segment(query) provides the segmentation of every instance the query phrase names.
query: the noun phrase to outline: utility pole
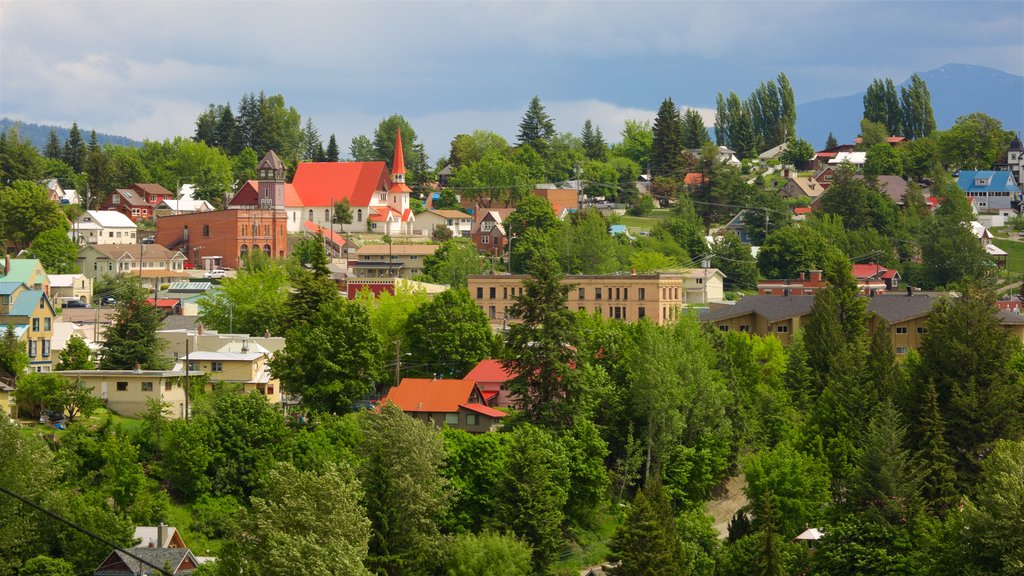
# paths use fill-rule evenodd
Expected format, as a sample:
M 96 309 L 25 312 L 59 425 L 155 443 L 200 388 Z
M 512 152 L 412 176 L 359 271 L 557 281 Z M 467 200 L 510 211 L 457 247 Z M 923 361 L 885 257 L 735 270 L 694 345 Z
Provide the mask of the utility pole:
M 189 336 L 186 331 L 185 346 L 185 416 L 185 420 L 188 421 L 190 408 L 189 407 L 190 385 L 190 372 L 189 368 L 190 364 L 189 355 Z
M 401 353 L 400 350 L 400 339 L 395 341 L 396 347 L 395 371 L 394 378 L 394 385 L 395 387 L 399 386 L 400 382 Z

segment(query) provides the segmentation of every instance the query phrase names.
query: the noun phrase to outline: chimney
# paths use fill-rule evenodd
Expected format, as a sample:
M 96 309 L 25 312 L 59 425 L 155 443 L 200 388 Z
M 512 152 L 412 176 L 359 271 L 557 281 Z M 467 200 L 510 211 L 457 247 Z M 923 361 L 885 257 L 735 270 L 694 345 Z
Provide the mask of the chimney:
M 142 366 L 138 363 L 135 363 L 134 366 L 134 371 L 137 375 L 138 374 L 142 372 L 141 367 Z
M 822 270 L 811 270 L 809 273 L 809 277 L 810 281 L 815 282 L 820 282 L 822 279 Z
M 10 263 L 10 256 L 9 254 L 5 254 L 4 263 L 4 267 L 3 272 L 5 275 L 9 273 L 11 264 Z
M 200 336 L 204 334 L 204 326 L 201 322 L 197 324 L 197 335 L 201 335 Z
M 247 339 L 243 339 L 241 350 L 242 353 L 247 353 L 249 350 L 248 342 Z
M 635 268 L 631 268 L 630 271 L 630 275 L 632 276 L 636 276 L 637 274 L 637 272 Z
M 166 546 L 167 530 L 167 526 L 161 522 L 157 527 L 157 542 L 156 547 L 161 548 L 167 547 Z
M 799 276 L 799 280 L 802 282 L 805 281 L 805 274 L 804 272 L 800 272 Z

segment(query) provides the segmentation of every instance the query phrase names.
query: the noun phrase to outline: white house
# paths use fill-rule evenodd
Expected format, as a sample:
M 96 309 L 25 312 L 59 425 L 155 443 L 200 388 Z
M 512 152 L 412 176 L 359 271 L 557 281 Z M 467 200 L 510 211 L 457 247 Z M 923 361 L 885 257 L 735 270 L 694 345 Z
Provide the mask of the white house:
M 844 163 L 848 163 L 857 166 L 863 166 L 866 161 L 866 152 L 857 151 L 853 152 L 838 152 L 835 157 L 828 161 L 828 165 L 836 165 Z
M 445 226 L 451 231 L 454 237 L 469 237 L 472 230 L 473 220 L 472 215 L 456 210 L 428 210 L 417 215 L 413 232 L 429 236 L 437 226 Z
M 101 244 L 137 244 L 137 226 L 131 219 L 119 212 L 111 210 L 88 210 L 75 220 L 69 233 L 70 238 L 80 245 Z
M 173 200 L 168 199 L 160 202 L 154 209 L 157 216 L 174 215 L 213 211 L 214 207 L 208 202 L 204 200 L 193 200 L 189 199 Z

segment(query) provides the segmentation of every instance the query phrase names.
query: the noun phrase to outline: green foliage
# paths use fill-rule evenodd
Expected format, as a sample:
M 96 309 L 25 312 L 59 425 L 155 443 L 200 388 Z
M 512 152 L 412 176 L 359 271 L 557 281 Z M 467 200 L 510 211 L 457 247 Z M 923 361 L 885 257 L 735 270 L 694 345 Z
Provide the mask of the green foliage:
M 449 162 L 456 168 L 468 165 L 480 160 L 488 153 L 493 151 L 503 153 L 508 150 L 509 144 L 505 139 L 496 133 L 484 130 L 474 130 L 471 134 L 457 134 L 450 143 Z
M 410 372 L 417 375 L 429 376 L 434 375 L 444 378 L 457 378 L 464 375 L 491 351 L 492 335 L 486 314 L 478 307 L 465 289 L 449 289 L 435 296 L 432 300 L 413 311 L 409 316 L 407 322 L 408 349 L 412 355 L 411 362 L 414 367 Z
M 332 133 L 329 138 L 328 144 L 325 151 L 324 160 L 328 162 L 338 162 L 340 159 L 340 150 L 335 135 Z
M 611 153 L 613 157 L 619 157 L 628 159 L 636 163 L 642 170 L 649 171 L 651 151 L 653 146 L 653 132 L 649 121 L 626 120 L 621 132 L 622 142 L 611 147 Z
M 823 528 L 824 536 L 818 543 L 819 549 L 814 559 L 815 573 L 830 576 L 850 576 L 872 574 L 910 575 L 915 573 L 911 557 L 912 542 L 905 528 L 872 522 L 856 515 L 852 515 Z
M 685 574 L 682 564 L 680 541 L 676 534 L 671 509 L 657 486 L 653 486 L 638 493 L 629 509 L 624 522 L 619 528 L 610 544 L 611 552 L 609 559 L 618 564 L 608 572 L 616 576 L 642 576 L 652 574 L 671 576 L 681 576 Z
M 928 136 L 937 129 L 931 102 L 931 96 L 926 83 L 916 72 L 911 77 L 909 86 L 901 87 L 901 107 L 903 119 L 903 135 L 910 139 Z
M 917 457 L 922 466 L 921 492 L 930 510 L 942 514 L 956 505 L 958 500 L 956 489 L 956 476 L 953 457 L 949 454 L 949 445 L 945 438 L 945 424 L 939 411 L 938 396 L 933 382 L 929 381 L 925 389 L 918 426 L 917 444 L 920 448 Z
M 468 282 L 467 278 L 469 274 L 480 274 L 483 270 L 483 263 L 473 243 L 463 238 L 453 238 L 444 242 L 434 253 L 423 257 L 424 273 L 433 282 L 441 284 L 447 284 L 455 288 L 466 287 Z
M 410 123 L 401 114 L 394 114 L 380 121 L 374 132 L 372 140 L 374 160 L 384 161 L 391 170 L 394 158 L 398 132 L 402 133 L 403 156 L 407 172 L 407 180 L 410 185 L 419 185 L 429 180 L 430 176 L 424 147 Z
M 725 284 L 732 289 L 747 290 L 755 289 L 758 277 L 757 262 L 754 258 L 749 247 L 741 242 L 738 236 L 733 232 L 727 231 L 725 235 L 711 246 L 712 252 L 711 267 L 721 270 L 726 277 Z
M 377 413 L 365 413 L 362 420 L 363 441 L 358 449 L 362 458 L 359 475 L 365 491 L 364 501 L 371 526 L 368 565 L 374 572 L 392 575 L 405 574 L 431 574 L 444 559 L 437 554 L 441 539 L 439 524 L 445 513 L 448 500 L 448 488 L 441 471 L 444 459 L 444 449 L 440 435 L 432 426 L 408 416 L 392 404 L 387 404 Z
M 592 124 L 590 119 L 586 119 L 580 137 L 581 144 L 588 159 L 601 162 L 606 161 L 608 154 L 608 147 L 601 132 L 600 127 L 595 128 Z
M 64 348 L 60 353 L 60 358 L 55 370 L 91 370 L 95 369 L 95 364 L 92 357 L 92 351 L 81 336 L 73 335 L 66 343 Z
M 762 277 L 775 279 L 796 278 L 800 272 L 822 269 L 827 260 L 836 250 L 827 240 L 814 230 L 806 227 L 784 227 L 769 234 L 761 248 L 757 258 L 759 269 Z
M 69 223 L 56 203 L 50 202 L 46 187 L 31 181 L 17 180 L 7 185 L 0 185 L 0 238 L 6 239 L 17 247 L 27 247 L 44 232 L 51 230 L 60 230 L 66 233 L 69 228 Z M 52 239 L 46 240 L 45 236 L 43 254 L 52 255 L 44 249 L 46 242 L 53 243 Z M 60 262 L 59 251 L 53 255 Z
M 65 560 L 41 555 L 30 559 L 24 563 L 18 571 L 18 576 L 75 576 L 74 567 Z
M 9 490 L 33 501 L 39 501 L 41 497 L 53 489 L 55 471 L 51 464 L 52 456 L 39 439 L 23 436 L 7 418 L 0 418 L 0 459 L 4 464 L 0 469 L 0 484 Z M 4 552 L 0 557 L 0 575 L 15 575 L 21 562 L 46 552 L 47 548 L 41 537 L 41 518 L 29 507 L 5 495 L 0 500 L 0 547 Z
M 875 78 L 867 89 L 863 98 L 864 110 L 863 118 L 872 122 L 883 125 L 889 135 L 903 135 L 903 113 L 894 83 L 889 77 L 884 80 Z
M 682 116 L 683 128 L 682 140 L 684 149 L 700 149 L 704 144 L 712 142 L 709 136 L 701 114 L 696 109 L 688 108 Z
M 220 539 L 225 537 L 243 508 L 240 502 L 234 497 L 229 495 L 219 497 L 207 495 L 203 495 L 191 506 L 192 518 L 191 529 L 198 531 L 208 538 L 215 539 Z
M 1024 515 L 1024 441 L 1000 440 L 992 444 L 992 450 L 982 465 L 980 480 L 976 490 L 976 495 L 967 505 L 963 513 L 965 526 L 961 536 L 967 540 L 969 556 L 966 560 L 983 574 L 1012 574 L 1024 568 L 1024 534 L 1020 529 L 1020 520 Z
M 517 139 L 518 144 L 531 147 L 543 156 L 549 143 L 555 135 L 555 130 L 553 121 L 546 112 L 538 96 L 534 96 L 530 102 L 528 108 L 519 124 L 519 131 Z
M 937 134 L 938 142 L 938 154 L 944 164 L 952 168 L 969 169 L 990 169 L 993 164 L 1006 149 L 1013 136 L 1013 132 L 1004 129 L 999 120 L 981 112 L 977 112 L 958 117 L 952 126 L 947 130 Z
M 622 252 L 620 243 L 610 235 L 608 222 L 598 210 L 585 210 L 574 215 L 568 222 L 560 224 L 553 239 L 559 252 L 562 270 L 570 274 L 606 274 L 621 270 L 623 266 L 617 257 Z
M 163 316 L 159 309 L 147 302 L 150 292 L 133 276 L 121 276 L 114 290 L 116 303 L 111 325 L 105 330 L 100 355 L 101 359 L 100 368 L 107 370 L 132 370 L 137 363 L 144 370 L 163 369 L 168 363 L 162 353 L 165 343 L 155 334 L 160 328 Z
M 529 576 L 532 572 L 530 547 L 514 536 L 490 532 L 477 534 L 460 534 L 455 537 L 449 549 L 449 558 L 444 568 L 445 576 Z
M 507 450 L 509 435 L 492 433 L 474 434 L 446 426 L 442 431 L 445 453 L 443 473 L 451 485 L 452 493 L 449 515 L 446 524 L 453 529 L 462 529 L 477 532 L 485 526 L 495 524 L 497 508 L 503 497 L 497 490 L 508 454 Z
M 296 566 L 301 566 L 304 574 L 323 576 L 334 575 L 370 575 L 364 566 L 370 534 L 370 524 L 360 503 L 360 484 L 348 467 L 327 466 L 323 471 L 300 471 L 288 464 L 278 464 L 269 470 L 266 481 L 253 496 L 250 509 L 240 511 L 236 528 L 231 530 L 225 541 L 219 565 L 223 574 L 254 573 L 281 576 L 294 573 Z
M 261 335 L 266 334 L 279 335 L 284 332 L 285 306 L 288 299 L 290 284 L 286 267 L 283 263 L 269 260 L 261 261 L 260 252 L 254 252 L 235 277 L 221 279 L 218 290 L 203 294 L 198 300 L 200 321 L 207 327 L 222 333 Z
M 896 151 L 889 143 L 879 143 L 871 146 L 867 153 L 867 158 L 863 168 L 864 175 L 868 178 L 876 177 L 880 175 L 898 175 L 904 173 L 900 155 Z
M 39 259 L 49 274 L 70 274 L 79 272 L 76 262 L 79 247 L 69 237 L 66 230 L 62 228 L 54 228 L 40 233 L 33 239 L 28 251 L 30 257 Z
M 53 373 L 30 373 L 22 376 L 14 393 L 19 405 L 23 405 L 35 419 L 43 407 L 60 412 L 67 413 L 70 422 L 80 415 L 87 418 L 97 409 L 103 405 L 102 400 L 92 394 L 90 389 L 83 388 L 80 384 Z
M 651 152 L 651 165 L 650 172 L 652 176 L 670 176 L 679 175 L 684 147 L 684 128 L 681 114 L 671 98 L 666 98 L 661 104 L 653 125 L 653 138 Z
M 464 165 L 456 170 L 449 182 L 451 187 L 460 191 L 464 199 L 471 199 L 491 208 L 494 201 L 508 206 L 527 196 L 534 185 L 541 176 L 528 165 L 512 154 L 502 150 L 492 150 L 487 152 L 477 161 Z
M 786 164 L 797 166 L 803 165 L 810 161 L 814 158 L 815 151 L 811 144 L 805 140 L 801 139 L 790 139 L 784 152 L 781 157 L 781 161 Z
M 29 364 L 29 358 L 24 346 L 15 334 L 13 325 L 9 325 L 4 328 L 0 342 L 0 370 L 12 375 L 16 378 L 23 373 Z
M 22 180 L 27 181 L 35 181 L 41 178 L 44 164 L 35 147 L 29 140 L 20 136 L 16 127 L 12 127 L 7 133 L 0 133 L 0 185 Z
M 891 524 L 905 524 L 921 511 L 920 489 L 921 473 L 919 465 L 908 448 L 907 429 L 894 405 L 889 401 L 883 401 L 875 410 L 860 441 L 861 447 L 857 460 L 858 472 L 850 498 L 863 509 L 867 509 L 879 518 Z
M 830 501 L 828 469 L 824 462 L 801 452 L 786 444 L 781 444 L 772 449 L 754 453 L 742 460 L 742 466 L 747 482 L 745 492 L 751 504 L 755 519 L 755 528 L 760 527 L 771 509 L 777 516 L 777 531 L 786 539 L 792 538 L 808 526 L 812 526 L 823 517 L 825 505 Z

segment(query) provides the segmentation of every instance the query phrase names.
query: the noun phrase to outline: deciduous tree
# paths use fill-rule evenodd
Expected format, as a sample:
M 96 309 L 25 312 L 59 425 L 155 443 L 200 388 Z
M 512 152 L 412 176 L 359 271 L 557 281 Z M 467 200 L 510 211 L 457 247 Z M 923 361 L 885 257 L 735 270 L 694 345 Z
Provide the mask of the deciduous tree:
M 487 357 L 492 347 L 492 337 L 486 314 L 476 305 L 465 288 L 452 288 L 435 296 L 432 300 L 411 313 L 407 322 L 408 349 L 412 354 L 411 362 L 414 367 L 410 372 L 425 376 L 435 375 L 445 378 L 459 378 L 467 373 L 482 359 Z

